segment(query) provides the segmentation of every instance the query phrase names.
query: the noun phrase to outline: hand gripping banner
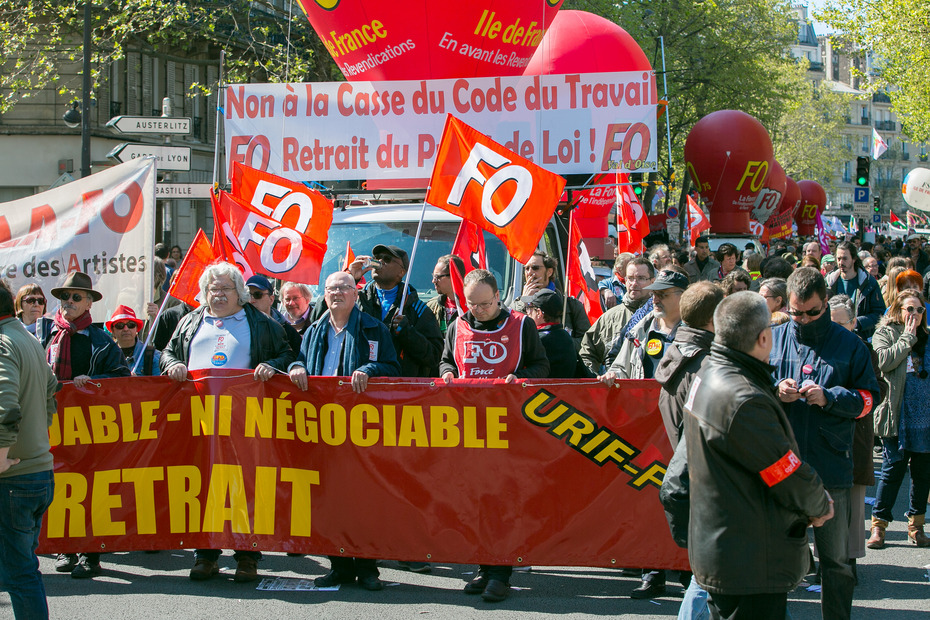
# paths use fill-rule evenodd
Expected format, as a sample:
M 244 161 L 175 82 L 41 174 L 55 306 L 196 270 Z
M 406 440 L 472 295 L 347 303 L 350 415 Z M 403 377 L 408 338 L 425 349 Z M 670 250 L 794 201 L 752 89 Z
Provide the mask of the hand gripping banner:
M 365 393 L 357 394 L 340 378 L 315 378 L 303 393 L 282 376 L 261 384 L 248 373 L 231 370 L 212 374 L 194 373 L 195 380 L 177 384 L 164 377 L 108 379 L 81 391 L 68 384 L 58 395 L 59 408 L 50 431 L 56 470 L 55 498 L 44 520 L 40 553 L 197 548 L 248 549 L 440 562 L 543 565 L 687 567 L 687 553 L 672 542 L 657 492 L 671 452 L 657 407 L 658 385 L 652 381 L 625 381 L 613 389 L 593 381 L 541 380 L 508 385 L 498 380 L 457 381 L 449 387 L 426 379 L 372 379 Z

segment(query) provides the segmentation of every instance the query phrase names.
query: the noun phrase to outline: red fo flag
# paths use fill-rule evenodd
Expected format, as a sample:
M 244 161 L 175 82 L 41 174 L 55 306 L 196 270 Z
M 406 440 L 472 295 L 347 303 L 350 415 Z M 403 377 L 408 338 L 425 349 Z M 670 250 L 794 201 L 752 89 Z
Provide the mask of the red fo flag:
M 479 227 L 490 232 L 502 240 L 509 252 L 518 262 L 525 263 L 534 252 L 553 214 L 566 181 L 507 149 L 449 114 L 445 125 L 426 199 L 429 203 L 476 223 Z
M 688 220 L 691 237 L 691 245 L 694 246 L 697 239 L 704 230 L 710 229 L 710 223 L 703 211 L 697 204 L 690 195 L 687 196 L 688 214 Z
M 225 211 L 220 205 L 223 196 L 228 196 L 227 192 L 220 191 L 220 199 L 215 194 L 211 194 L 211 204 L 213 213 L 214 227 L 212 246 L 215 256 L 222 261 L 235 264 L 242 273 L 244 279 L 248 280 L 254 273 L 248 262 L 244 256 L 238 238 L 233 232 Z
M 603 312 L 600 300 L 596 277 L 580 232 L 574 218 L 574 211 L 570 216 L 570 229 L 567 278 L 569 286 L 568 294 L 573 297 L 578 298 L 583 304 L 589 319 L 593 323 Z
M 172 296 L 195 308 L 201 303 L 196 299 L 200 291 L 199 280 L 205 268 L 216 260 L 216 255 L 203 230 L 199 230 L 195 236 L 191 246 L 174 275 L 168 293 Z
M 311 239 L 326 247 L 334 209 L 333 204 L 320 193 L 301 184 L 234 162 L 232 167 L 231 190 L 232 195 L 251 206 L 266 217 Z
M 624 173 L 617 173 L 618 192 L 616 192 L 618 212 L 617 240 L 618 252 L 630 252 L 636 254 L 643 254 L 643 241 L 649 234 L 650 230 L 647 216 L 638 198 L 629 184 L 629 177 Z
M 220 192 L 219 205 L 222 220 L 227 227 L 222 237 L 227 243 L 226 255 L 239 253 L 233 260 L 242 267 L 240 257 L 247 263 L 252 272 L 259 272 L 276 278 L 314 285 L 319 282 L 319 277 L 326 246 L 301 233 L 270 218 L 243 201 L 226 192 Z
M 487 269 L 486 250 L 483 231 L 473 222 L 463 219 L 460 225 L 453 247 L 452 254 L 456 255 L 462 259 L 465 267 L 464 273 L 460 273 L 454 261 L 450 261 L 450 276 L 455 297 L 455 301 L 460 315 L 464 315 L 466 310 L 464 294 L 463 277 L 475 268 Z

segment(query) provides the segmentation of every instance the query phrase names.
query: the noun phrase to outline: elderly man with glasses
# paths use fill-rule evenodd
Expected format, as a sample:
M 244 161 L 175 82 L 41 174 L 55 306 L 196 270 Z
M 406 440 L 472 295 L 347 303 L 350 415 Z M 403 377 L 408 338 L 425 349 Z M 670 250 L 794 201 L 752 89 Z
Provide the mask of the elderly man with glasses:
M 779 396 L 798 442 L 801 460 L 810 464 L 820 477 L 834 502 L 835 518 L 814 529 L 814 537 L 821 563 L 822 581 L 822 613 L 825 618 L 850 618 L 855 578 L 848 557 L 849 524 L 851 507 L 850 496 L 853 479 L 852 447 L 856 420 L 869 414 L 880 401 L 879 387 L 867 347 L 858 336 L 832 321 L 827 301 L 827 285 L 822 275 L 811 266 L 796 270 L 787 280 L 788 303 L 786 311 L 792 320 L 773 329 L 773 345 L 770 359 Z
M 179 382 L 187 381 L 190 370 L 235 369 L 253 369 L 254 380 L 267 381 L 278 371 L 284 372 L 296 356 L 289 347 L 282 326 L 249 304 L 249 293 L 241 274 L 235 264 L 217 263 L 206 268 L 199 281 L 204 304 L 181 319 L 161 358 L 162 373 Z M 200 581 L 209 579 L 219 573 L 218 561 L 221 551 L 216 549 L 196 549 L 195 564 L 189 575 L 190 579 Z M 237 550 L 234 555 L 237 565 L 234 582 L 248 582 L 258 579 L 257 562 L 262 558 L 260 550 Z

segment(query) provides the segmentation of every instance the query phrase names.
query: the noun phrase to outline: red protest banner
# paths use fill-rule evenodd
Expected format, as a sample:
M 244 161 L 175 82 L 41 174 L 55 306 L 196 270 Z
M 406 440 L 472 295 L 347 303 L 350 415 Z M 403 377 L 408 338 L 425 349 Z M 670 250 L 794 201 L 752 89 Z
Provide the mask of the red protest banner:
M 449 114 L 447 118 L 426 198 L 427 202 L 473 222 L 501 239 L 516 260 L 524 264 L 534 252 L 553 214 L 565 184 L 565 179 L 544 169 L 511 151 Z
M 173 276 L 168 294 L 184 302 L 195 309 L 201 304 L 196 298 L 200 292 L 199 279 L 206 267 L 216 260 L 217 256 L 201 228 L 196 234 L 190 248 Z
M 209 374 L 194 372 L 195 380 L 177 384 L 163 377 L 103 380 L 90 391 L 67 386 L 59 393 L 59 410 L 49 431 L 56 463 L 55 497 L 45 519 L 40 552 L 196 548 L 229 548 L 469 563 L 687 568 L 687 553 L 672 542 L 657 493 L 671 451 L 657 409 L 658 385 L 652 381 L 624 381 L 618 390 L 593 381 L 564 382 L 543 380 L 508 385 L 499 380 L 466 380 L 445 387 L 425 379 L 372 379 L 365 393 L 356 394 L 339 378 L 316 378 L 303 393 L 282 376 L 261 384 L 240 370 Z

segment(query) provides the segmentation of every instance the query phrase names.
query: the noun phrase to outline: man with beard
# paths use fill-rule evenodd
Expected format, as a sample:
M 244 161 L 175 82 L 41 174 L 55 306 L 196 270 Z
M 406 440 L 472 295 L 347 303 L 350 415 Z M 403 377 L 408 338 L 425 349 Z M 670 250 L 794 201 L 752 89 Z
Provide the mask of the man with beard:
M 604 369 L 612 363 L 613 359 L 608 353 L 635 312 L 649 300 L 652 292 L 645 290 L 655 279 L 655 270 L 652 263 L 644 257 L 635 257 L 626 265 L 625 278 L 627 290 L 620 303 L 600 316 L 583 336 L 580 352 L 580 357 L 589 371 L 596 375 L 603 373 Z

